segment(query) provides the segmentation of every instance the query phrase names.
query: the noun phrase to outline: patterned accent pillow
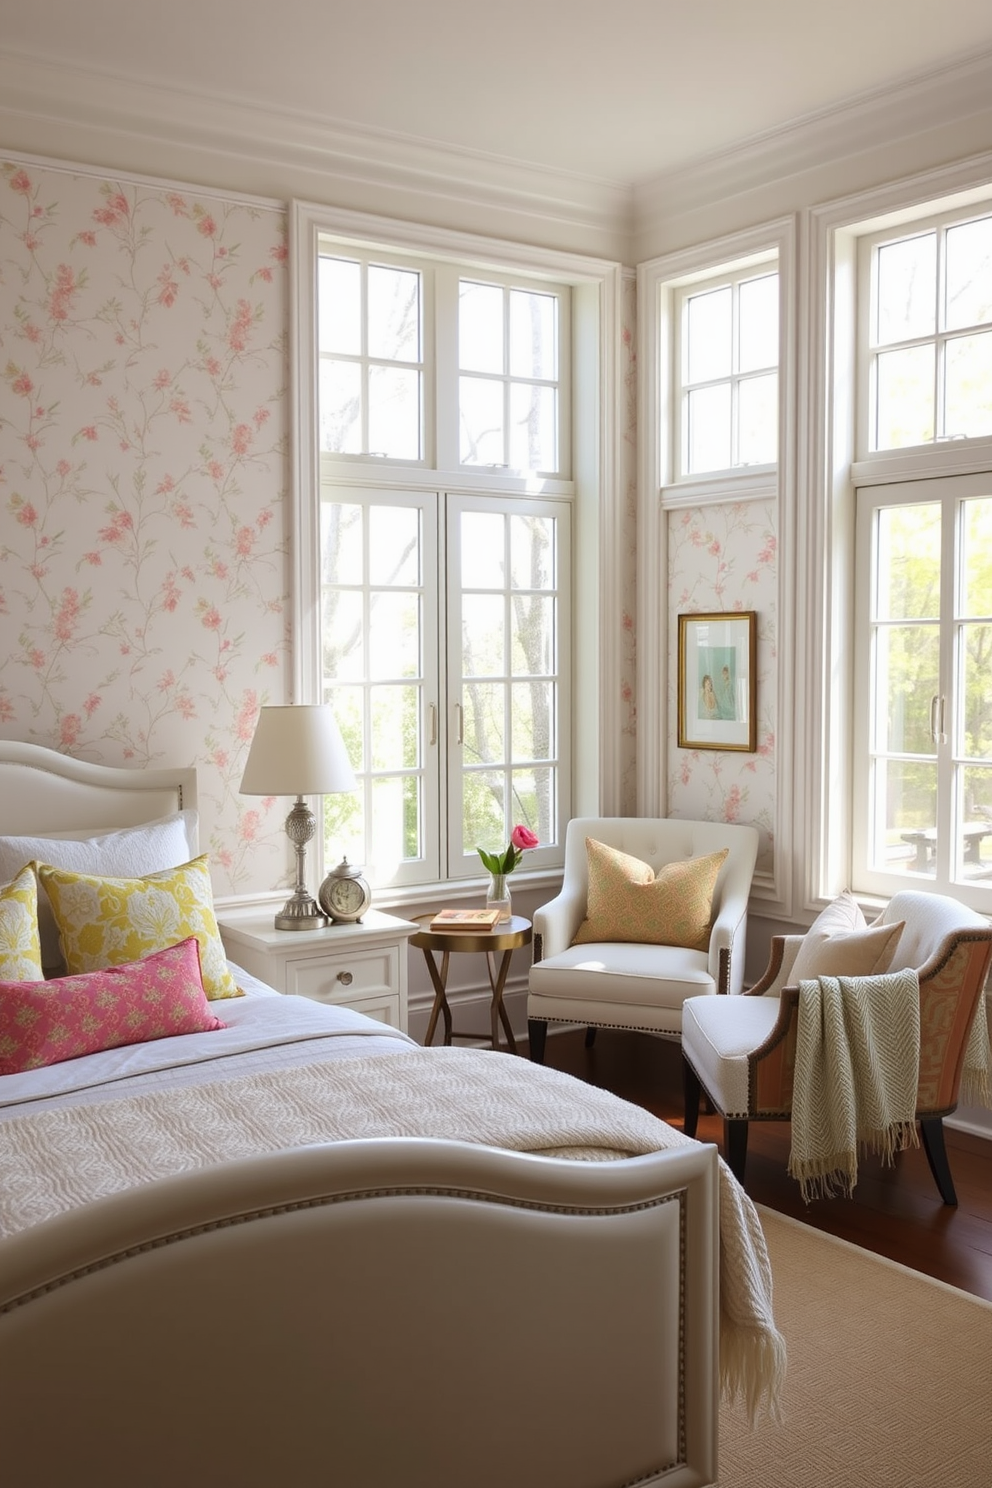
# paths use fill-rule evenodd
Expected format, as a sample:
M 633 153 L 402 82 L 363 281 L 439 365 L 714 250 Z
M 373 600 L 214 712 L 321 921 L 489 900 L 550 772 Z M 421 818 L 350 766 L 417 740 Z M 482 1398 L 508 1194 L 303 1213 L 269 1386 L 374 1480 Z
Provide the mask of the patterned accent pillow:
M 103 1050 L 167 1037 L 215 1030 L 226 1026 L 210 1012 L 201 978 L 198 942 L 193 936 L 137 962 L 42 982 L 0 981 L 0 1075 L 16 1074 Z
M 591 838 L 586 839 L 589 887 L 586 916 L 572 944 L 599 942 L 630 942 L 669 945 L 704 951 L 708 950 L 714 888 L 728 849 L 700 857 L 665 864 L 655 873 L 648 864 Z
M 229 969 L 214 912 L 207 854 L 178 867 L 137 878 L 100 878 L 36 863 L 36 870 L 51 902 L 68 973 L 75 974 L 132 962 L 193 935 L 199 941 L 203 986 L 209 1000 L 243 996 Z
M 43 974 L 37 914 L 37 885 L 32 867 L 28 865 L 20 871 L 12 881 L 0 886 L 0 977 L 13 981 L 26 982 L 43 980 Z
M 180 865 L 198 854 L 197 813 L 190 808 L 137 826 L 104 831 L 67 832 L 34 836 L 0 836 L 0 880 L 10 879 L 30 862 L 40 860 L 59 868 L 96 876 L 136 877 Z M 38 900 L 38 921 L 43 966 L 49 975 L 60 975 L 65 969 L 58 945 L 58 933 L 46 895 L 42 893 Z

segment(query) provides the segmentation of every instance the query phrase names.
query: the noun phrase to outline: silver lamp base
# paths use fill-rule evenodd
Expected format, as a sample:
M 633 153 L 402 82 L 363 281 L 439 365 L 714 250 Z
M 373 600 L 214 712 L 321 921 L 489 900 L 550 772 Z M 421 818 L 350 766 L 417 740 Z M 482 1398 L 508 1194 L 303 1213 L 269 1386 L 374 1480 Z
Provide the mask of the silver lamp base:
M 297 864 L 297 880 L 294 893 L 274 919 L 274 927 L 279 930 L 311 930 L 325 927 L 329 920 L 305 886 L 305 857 L 306 845 L 314 837 L 316 826 L 314 815 L 300 796 L 296 802 L 286 819 L 285 830 L 295 849 Z
M 302 897 L 297 894 L 289 899 L 274 919 L 274 928 L 281 930 L 310 930 L 326 927 L 328 919 L 312 896 L 306 893 Z

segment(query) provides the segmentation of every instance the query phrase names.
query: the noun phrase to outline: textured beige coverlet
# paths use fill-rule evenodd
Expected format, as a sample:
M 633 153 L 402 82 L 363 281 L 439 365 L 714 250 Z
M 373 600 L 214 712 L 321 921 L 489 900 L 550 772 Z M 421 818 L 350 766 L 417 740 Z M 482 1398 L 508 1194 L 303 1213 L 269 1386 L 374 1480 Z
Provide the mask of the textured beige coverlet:
M 8 1235 L 92 1200 L 145 1182 L 218 1163 L 311 1143 L 362 1138 L 406 1136 L 454 1139 L 536 1154 L 596 1160 L 629 1156 L 690 1144 L 690 1139 L 639 1108 L 560 1072 L 490 1052 L 444 1047 L 322 1063 L 118 1100 L 67 1107 L 15 1118 L 0 1127 L 0 1234 Z M 773 1320 L 770 1266 L 758 1215 L 748 1198 L 721 1161 L 720 1184 L 720 1297 L 721 1375 L 725 1398 L 743 1397 L 753 1414 L 763 1403 L 775 1410 L 785 1364 L 785 1346 Z

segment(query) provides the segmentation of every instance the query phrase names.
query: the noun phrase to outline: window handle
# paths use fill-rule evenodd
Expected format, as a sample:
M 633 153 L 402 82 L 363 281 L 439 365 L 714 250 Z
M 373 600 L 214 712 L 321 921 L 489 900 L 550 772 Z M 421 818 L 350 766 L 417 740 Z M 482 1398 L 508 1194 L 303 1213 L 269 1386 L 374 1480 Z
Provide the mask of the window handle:
M 464 742 L 464 712 L 463 707 L 460 703 L 455 705 L 457 716 L 457 731 L 456 742 L 460 747 Z
M 947 736 L 944 728 L 945 720 L 945 699 L 942 694 L 939 699 L 937 730 L 938 728 L 937 742 L 943 744 L 947 742 Z
M 428 740 L 429 746 L 436 746 L 437 742 L 437 709 L 435 704 L 431 703 L 429 706 L 429 721 Z
M 931 698 L 930 711 L 930 734 L 934 744 L 941 744 L 946 742 L 946 735 L 944 731 L 945 701 L 943 696 L 935 695 Z

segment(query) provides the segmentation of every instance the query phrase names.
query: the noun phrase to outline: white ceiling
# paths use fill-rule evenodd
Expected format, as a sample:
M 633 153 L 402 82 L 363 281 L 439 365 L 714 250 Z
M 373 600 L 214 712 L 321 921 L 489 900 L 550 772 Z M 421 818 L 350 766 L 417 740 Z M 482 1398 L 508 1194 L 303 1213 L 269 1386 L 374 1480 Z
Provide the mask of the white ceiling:
M 751 137 L 992 49 L 992 4 L 985 0 L 637 0 L 611 5 L 595 0 L 280 0 L 271 5 L 247 0 L 0 0 L 0 51 L 154 84 L 386 136 L 397 134 L 624 185 L 644 181 Z

